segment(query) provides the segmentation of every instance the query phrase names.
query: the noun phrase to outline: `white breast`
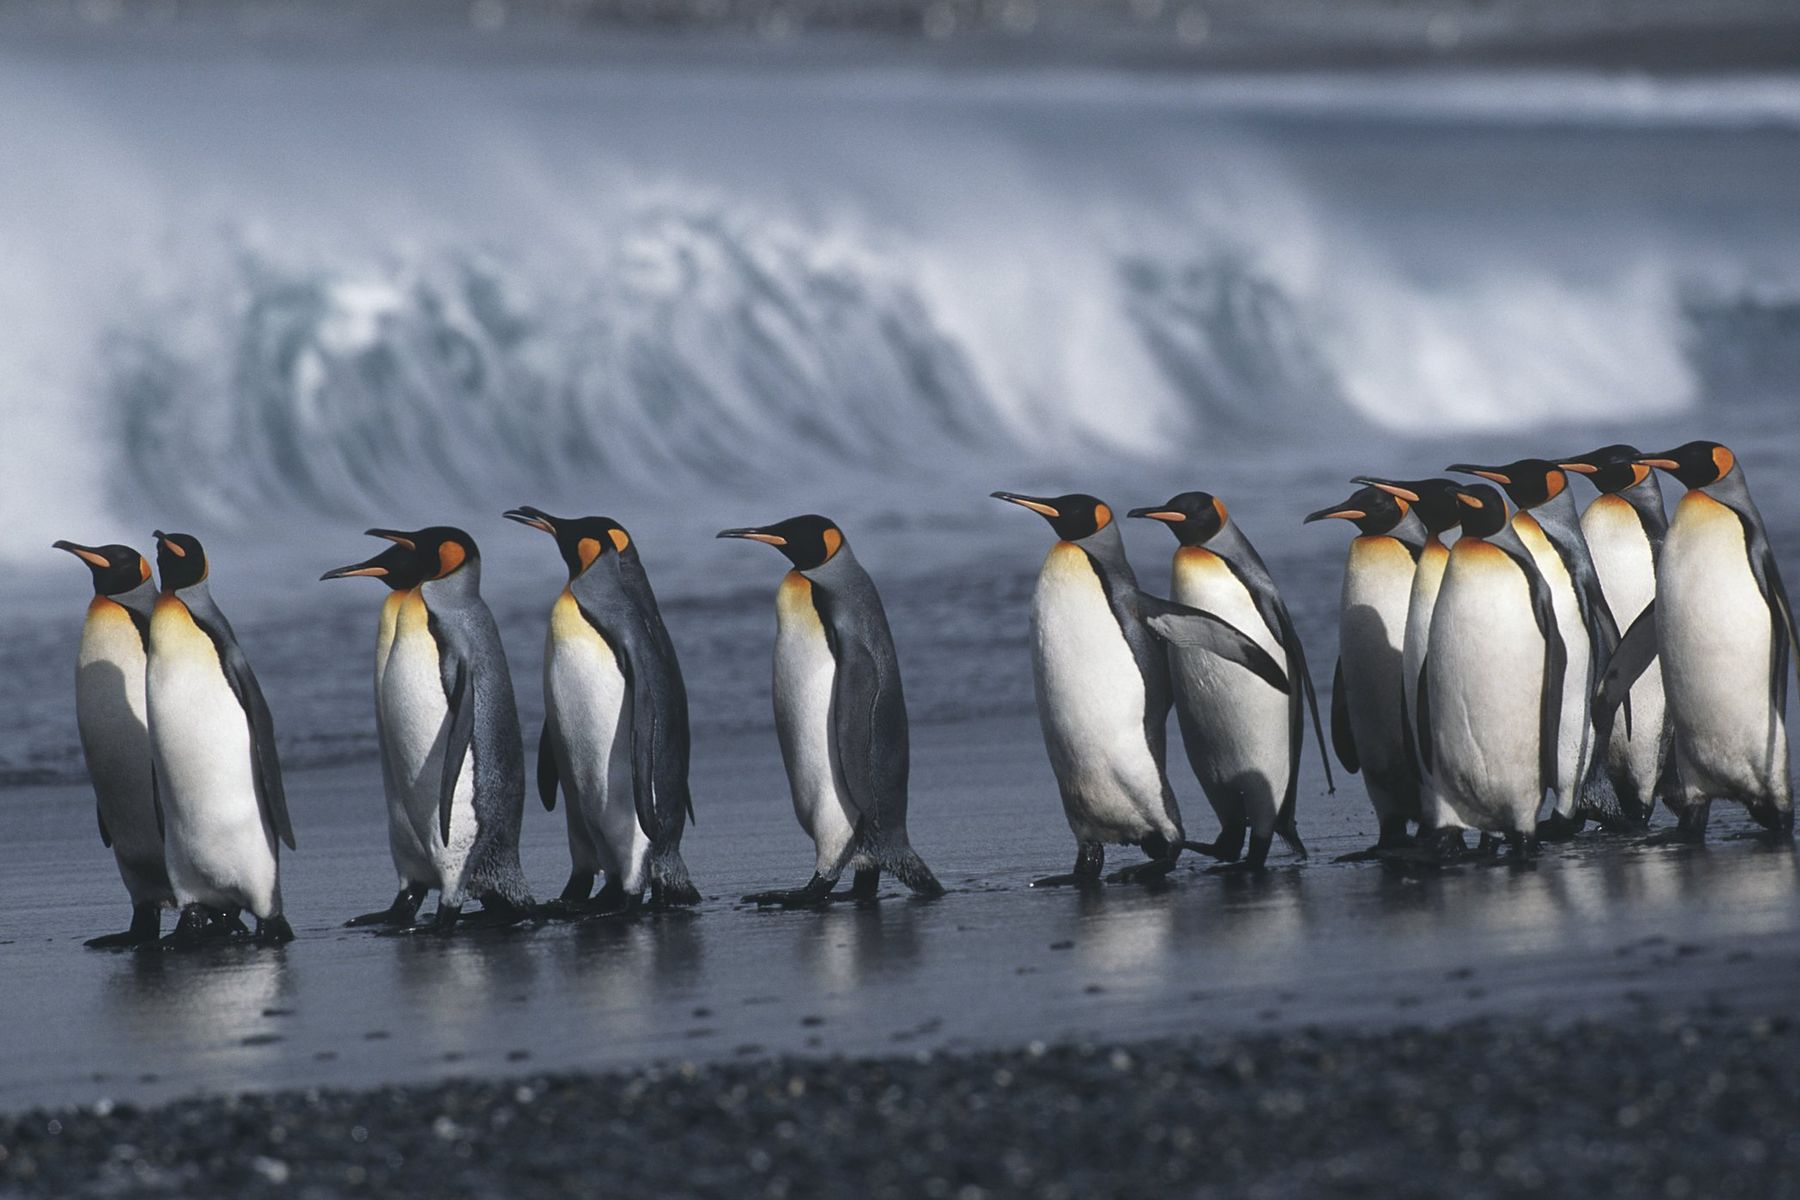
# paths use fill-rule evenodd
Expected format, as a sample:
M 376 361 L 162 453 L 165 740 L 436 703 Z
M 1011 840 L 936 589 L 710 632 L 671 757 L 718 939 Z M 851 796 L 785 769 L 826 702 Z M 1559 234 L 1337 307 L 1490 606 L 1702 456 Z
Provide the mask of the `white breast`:
M 452 801 L 450 838 L 443 839 L 439 813 L 445 745 L 448 735 L 448 703 L 444 692 L 438 648 L 429 628 L 426 604 L 417 591 L 407 593 L 401 606 L 394 641 L 382 680 L 382 713 L 397 787 L 419 846 L 428 857 L 437 877 L 423 881 L 442 889 L 446 903 L 460 904 L 469 851 L 477 833 L 473 805 L 475 767 L 473 742 L 465 756 Z
M 1771 616 L 1749 566 L 1742 523 L 1734 511 L 1695 490 L 1681 500 L 1663 548 L 1657 576 L 1657 622 L 1667 698 L 1683 760 L 1684 783 L 1706 794 L 1760 797 L 1787 793 L 1785 715 L 1774 713 L 1770 701 Z
M 177 597 L 164 596 L 155 604 L 146 674 L 147 715 L 165 822 L 165 853 L 171 881 L 181 903 L 198 902 L 224 908 L 248 908 L 261 917 L 276 910 L 277 870 L 274 836 L 264 823 L 255 789 L 248 719 L 225 677 L 215 646 Z
M 156 824 L 151 781 L 151 752 L 147 723 L 146 676 L 147 658 L 142 638 L 128 611 L 113 600 L 97 597 L 89 608 L 79 652 L 76 687 L 77 721 L 86 761 L 102 816 L 113 841 L 114 854 L 123 863 L 142 863 L 159 871 L 163 860 L 162 838 Z
M 1290 698 L 1241 666 L 1195 648 L 1171 647 L 1170 657 L 1177 702 L 1186 720 L 1202 735 L 1187 746 L 1189 759 L 1222 820 L 1232 817 L 1234 807 L 1247 803 L 1257 810 L 1251 814 L 1260 836 L 1268 832 L 1287 787 L 1289 770 Z M 1177 602 L 1215 615 L 1241 630 L 1285 667 L 1285 653 L 1254 604 L 1254 598 L 1222 558 L 1200 547 L 1183 547 L 1175 556 L 1172 597 Z
M 797 818 L 816 844 L 818 872 L 829 876 L 840 869 L 854 832 L 855 809 L 843 793 L 832 764 L 831 704 L 836 665 L 813 599 L 813 585 L 799 571 L 788 572 L 777 593 L 777 631 L 773 678 L 774 704 L 778 734 Z
M 1496 832 L 1533 830 L 1540 798 L 1539 761 L 1543 642 L 1532 614 L 1529 583 L 1521 570 L 1504 552 L 1484 542 L 1465 538 L 1452 549 L 1432 620 L 1427 668 L 1435 786 L 1440 797 L 1469 826 Z
M 1071 543 L 1060 542 L 1052 549 L 1039 576 L 1033 602 L 1032 629 L 1037 705 L 1049 755 L 1070 824 L 1079 839 L 1107 842 L 1136 841 L 1155 829 L 1169 836 L 1176 834 L 1163 812 L 1163 777 L 1150 751 L 1145 735 L 1145 691 L 1143 678 L 1086 552 Z
M 546 701 L 558 727 L 562 756 L 558 764 L 568 802 L 578 810 L 601 861 L 599 865 L 634 894 L 643 888 L 642 869 L 649 844 L 636 815 L 631 722 L 625 710 L 626 681 L 611 647 L 582 614 L 574 597 L 565 589 L 552 610 L 545 665 Z

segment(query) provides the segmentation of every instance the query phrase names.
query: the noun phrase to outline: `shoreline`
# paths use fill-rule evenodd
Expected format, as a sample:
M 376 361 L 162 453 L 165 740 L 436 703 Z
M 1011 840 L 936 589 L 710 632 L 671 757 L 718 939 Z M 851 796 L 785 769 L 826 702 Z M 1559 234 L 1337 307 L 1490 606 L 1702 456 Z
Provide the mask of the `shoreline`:
M 1703 1013 L 1661 1012 L 1560 1026 L 1501 1019 L 1372 1033 L 1313 1028 L 1256 1036 L 1041 1044 L 996 1051 L 847 1058 L 768 1057 L 754 1061 L 347 1090 L 321 1090 L 32 1112 L 0 1118 L 0 1191 L 8 1195 L 558 1196 L 603 1187 L 609 1196 L 1129 1196 L 1149 1187 L 1179 1195 L 1393 1195 L 1767 1196 L 1789 1194 L 1800 1181 L 1800 1140 L 1790 1120 L 1800 1089 L 1800 1038 L 1791 1021 L 1714 1004 Z

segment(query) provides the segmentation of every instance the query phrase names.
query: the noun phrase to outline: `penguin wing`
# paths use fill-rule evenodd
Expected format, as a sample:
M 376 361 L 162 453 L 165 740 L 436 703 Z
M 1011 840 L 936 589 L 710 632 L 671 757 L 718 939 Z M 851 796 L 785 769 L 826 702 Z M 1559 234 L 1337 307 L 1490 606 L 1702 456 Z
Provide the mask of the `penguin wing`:
M 1140 603 L 1145 623 L 1159 638 L 1174 645 L 1205 650 L 1248 669 L 1284 694 L 1291 693 L 1292 684 L 1282 666 L 1257 643 L 1229 622 L 1212 614 L 1142 593 Z
M 1335 783 L 1326 746 L 1315 688 L 1302 644 L 1285 604 L 1276 596 L 1275 603 L 1278 623 L 1277 630 L 1279 639 L 1287 652 L 1289 676 L 1301 679 L 1306 703 L 1310 710 L 1312 722 L 1329 791 L 1335 793 Z M 1290 769 L 1290 798 L 1297 781 L 1300 755 L 1303 739 L 1303 727 L 1300 717 L 1298 696 L 1293 696 L 1290 708 L 1290 720 L 1293 727 Z
M 546 714 L 538 746 L 537 779 L 540 798 L 547 811 L 554 811 L 560 781 L 555 744 L 553 740 L 557 735 L 554 717 Z
M 1427 667 L 1429 660 L 1429 654 L 1422 661 L 1415 693 L 1415 723 L 1418 731 L 1416 752 L 1425 769 L 1432 770 L 1434 757 Z
M 272 715 L 252 669 L 229 626 L 216 610 L 197 604 L 188 604 L 190 615 L 213 643 L 228 683 L 245 713 L 251 735 L 253 776 L 259 804 L 265 817 L 282 841 L 291 849 L 297 848 L 287 806 L 277 751 Z
M 908 731 L 904 706 L 895 676 L 875 649 L 863 639 L 832 630 L 831 647 L 836 662 L 830 711 L 834 764 L 861 822 L 872 822 L 876 830 L 904 819 L 904 810 L 892 811 L 896 804 L 904 805 L 908 762 Z
M 1557 789 L 1558 745 L 1563 686 L 1567 663 L 1566 645 L 1558 627 L 1550 588 L 1521 542 L 1516 547 L 1502 546 L 1524 573 L 1529 586 L 1534 619 L 1544 640 L 1544 662 L 1540 701 L 1539 746 L 1540 792 L 1547 795 Z
M 1331 709 L 1332 743 L 1342 765 L 1353 775 L 1360 771 L 1360 759 L 1356 748 L 1348 711 L 1348 702 L 1340 657 L 1334 669 Z
M 656 631 L 641 609 L 633 605 L 630 612 L 604 624 L 578 595 L 576 600 L 584 618 L 608 644 L 617 659 L 625 679 L 632 740 L 633 795 L 638 824 L 653 845 L 660 848 L 679 829 L 683 814 L 691 809 L 688 780 L 688 738 L 684 695 L 679 705 L 660 703 L 657 689 L 663 681 Z
M 1654 600 L 1652 599 L 1621 638 L 1602 668 L 1597 690 L 1592 700 L 1596 745 L 1605 746 L 1609 741 L 1617 709 L 1627 704 L 1631 688 L 1656 658 L 1658 653 Z M 1630 733 L 1630 712 L 1626 707 L 1626 730 Z
M 446 640 L 440 643 L 444 672 L 450 676 L 447 697 L 449 716 L 439 800 L 439 824 L 441 837 L 448 843 L 454 798 L 463 762 L 468 753 L 474 734 L 475 705 L 469 664 Z
M 1750 561 L 1755 578 L 1771 610 L 1771 708 L 1779 714 L 1785 710 L 1788 659 L 1795 659 L 1796 670 L 1800 672 L 1800 658 L 1796 658 L 1796 651 L 1800 649 L 1800 635 L 1797 631 L 1793 609 L 1782 581 L 1772 548 L 1759 522 L 1745 520 L 1745 524 Z

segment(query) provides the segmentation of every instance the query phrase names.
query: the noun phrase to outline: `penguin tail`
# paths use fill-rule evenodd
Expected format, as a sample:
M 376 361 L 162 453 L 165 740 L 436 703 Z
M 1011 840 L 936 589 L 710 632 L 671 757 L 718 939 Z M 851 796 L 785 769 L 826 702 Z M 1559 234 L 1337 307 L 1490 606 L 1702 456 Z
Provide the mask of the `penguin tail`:
M 909 845 L 902 845 L 888 851 L 882 858 L 882 865 L 897 879 L 904 884 L 916 895 L 928 898 L 935 898 L 944 895 L 945 889 L 925 863 Z
M 687 868 L 678 850 L 672 848 L 667 852 L 656 857 L 649 866 L 651 902 L 657 908 L 689 906 L 698 904 L 702 897 L 692 882 Z

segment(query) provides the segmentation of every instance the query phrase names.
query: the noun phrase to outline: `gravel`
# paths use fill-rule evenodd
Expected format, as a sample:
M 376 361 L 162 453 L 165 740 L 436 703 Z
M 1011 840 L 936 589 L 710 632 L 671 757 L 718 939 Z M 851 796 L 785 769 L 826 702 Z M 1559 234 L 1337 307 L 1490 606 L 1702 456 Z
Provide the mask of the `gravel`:
M 1506 1020 L 1389 1033 L 1305 1032 L 1255 1038 L 1027 1047 L 1019 1050 L 851 1061 L 778 1059 L 713 1066 L 680 1065 L 634 1073 L 196 1099 L 145 1110 L 118 1104 L 0 1118 L 0 1196 L 552 1196 L 889 1197 L 1316 1196 L 1776 1196 L 1800 1193 L 1800 1037 L 1785 1018 L 1640 1017 L 1554 1029 Z

